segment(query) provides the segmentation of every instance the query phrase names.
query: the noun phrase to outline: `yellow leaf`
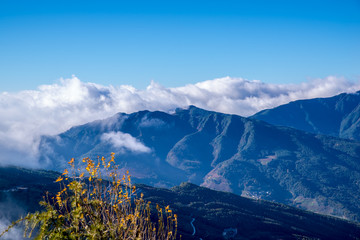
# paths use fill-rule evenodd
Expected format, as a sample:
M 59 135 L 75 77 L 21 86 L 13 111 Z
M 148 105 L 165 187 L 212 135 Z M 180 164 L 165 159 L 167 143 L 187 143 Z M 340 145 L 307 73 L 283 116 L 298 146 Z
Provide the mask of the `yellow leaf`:
M 63 180 L 63 179 L 60 175 L 59 178 L 54 182 L 59 182 Z

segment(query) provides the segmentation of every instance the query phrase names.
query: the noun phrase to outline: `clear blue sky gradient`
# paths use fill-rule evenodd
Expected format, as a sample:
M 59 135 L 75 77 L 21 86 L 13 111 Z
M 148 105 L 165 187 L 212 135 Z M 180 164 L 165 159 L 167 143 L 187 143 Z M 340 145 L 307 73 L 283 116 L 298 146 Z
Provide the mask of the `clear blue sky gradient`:
M 173 87 L 226 76 L 246 78 L 250 80 L 256 79 L 270 83 L 297 83 L 330 75 L 343 76 L 355 80 L 359 79 L 360 73 L 360 0 L 288 1 L 249 0 L 237 1 L 103 1 L 33 1 L 1 0 L 0 8 L 0 92 L 33 89 L 42 84 L 52 84 L 62 77 L 67 78 L 74 74 L 83 81 L 115 86 L 123 84 L 130 84 L 137 88 L 144 88 L 153 80 L 167 87 Z

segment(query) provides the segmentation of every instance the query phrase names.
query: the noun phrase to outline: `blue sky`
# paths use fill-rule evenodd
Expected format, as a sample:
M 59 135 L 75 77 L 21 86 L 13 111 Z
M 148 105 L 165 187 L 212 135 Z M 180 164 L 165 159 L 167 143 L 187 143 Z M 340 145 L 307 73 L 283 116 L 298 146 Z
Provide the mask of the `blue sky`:
M 261 1 L 257 0 L 239 1 L 68 1 L 27 1 L 1 0 L 0 5 L 0 92 L 27 89 L 35 89 L 42 84 L 52 84 L 62 77 L 69 78 L 73 74 L 83 81 L 115 86 L 128 84 L 143 90 L 153 80 L 167 87 L 176 87 L 225 76 L 245 78 L 251 80 L 256 79 L 266 83 L 297 83 L 316 78 L 323 78 L 330 75 L 343 76 L 351 80 L 358 80 L 360 75 L 360 0 L 326 1 Z

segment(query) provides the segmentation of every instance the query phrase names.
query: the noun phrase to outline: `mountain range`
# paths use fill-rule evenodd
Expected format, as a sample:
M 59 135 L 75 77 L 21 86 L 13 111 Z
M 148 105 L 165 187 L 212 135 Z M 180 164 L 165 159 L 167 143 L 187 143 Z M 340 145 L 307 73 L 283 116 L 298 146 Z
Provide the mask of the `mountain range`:
M 360 142 L 333 136 L 321 135 L 303 131 L 289 127 L 275 126 L 257 119 L 208 111 L 191 106 L 187 109 L 178 109 L 172 113 L 143 111 L 130 114 L 119 113 L 109 118 L 74 127 L 65 132 L 55 136 L 42 136 L 39 149 L 40 161 L 46 169 L 61 171 L 65 168 L 69 159 L 73 157 L 79 162 L 84 157 L 96 158 L 102 156 L 109 157 L 110 152 L 114 152 L 121 171 L 129 170 L 136 181 L 158 187 L 173 187 L 185 181 L 213 189 L 235 193 L 239 195 L 257 199 L 264 199 L 294 206 L 320 213 L 332 215 L 354 220 L 360 220 L 360 203 L 359 199 L 360 185 Z
M 284 105 L 271 109 L 264 110 L 252 116 L 252 118 L 262 120 L 274 125 L 282 126 L 286 126 L 305 131 L 317 134 L 331 135 L 332 136 L 360 141 L 360 91 L 352 94 L 345 93 L 329 98 L 320 98 L 294 101 Z

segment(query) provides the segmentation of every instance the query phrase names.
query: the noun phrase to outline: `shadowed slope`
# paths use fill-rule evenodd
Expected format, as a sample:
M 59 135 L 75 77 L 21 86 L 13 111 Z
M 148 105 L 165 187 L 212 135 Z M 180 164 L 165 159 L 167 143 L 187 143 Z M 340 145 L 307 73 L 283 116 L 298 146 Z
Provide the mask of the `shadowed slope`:
M 360 225 L 340 219 L 312 213 L 287 206 L 262 200 L 258 200 L 241 197 L 234 194 L 211 190 L 188 183 L 184 183 L 170 189 L 155 188 L 141 184 L 137 185 L 138 194 L 143 193 L 146 201 L 150 201 L 154 204 L 157 203 L 164 207 L 168 205 L 178 216 L 178 232 L 183 235 L 183 239 L 301 239 L 356 239 L 360 234 Z M 51 172 L 8 167 L 9 168 L 0 168 L 0 204 L 2 211 L 7 207 L 5 212 L 0 212 L 0 220 L 4 219 L 15 220 L 28 211 L 42 210 L 37 202 L 42 200 L 42 196 L 47 191 L 54 195 L 59 189 L 59 184 L 53 182 L 60 174 Z M 25 195 L 32 196 L 29 200 L 24 199 Z M 11 199 L 12 205 L 7 204 Z M 228 238 L 224 237 L 225 232 Z M 6 215 L 6 212 L 12 215 Z

